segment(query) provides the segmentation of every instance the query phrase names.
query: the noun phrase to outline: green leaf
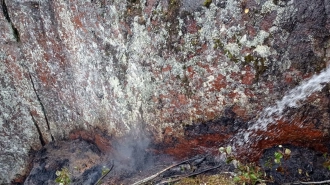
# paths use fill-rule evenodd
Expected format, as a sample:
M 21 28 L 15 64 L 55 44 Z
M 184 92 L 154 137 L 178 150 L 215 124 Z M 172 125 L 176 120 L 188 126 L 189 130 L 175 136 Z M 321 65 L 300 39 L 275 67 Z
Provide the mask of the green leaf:
M 247 178 L 248 179 L 249 178 L 249 174 L 247 173 L 243 173 L 243 177 Z
M 250 178 L 253 180 L 257 180 L 258 179 L 256 175 L 254 174 L 250 174 Z
M 224 147 L 220 147 L 219 150 L 220 153 L 224 153 L 225 152 L 225 148 Z
M 227 146 L 226 151 L 227 154 L 231 154 L 232 149 L 231 146 Z
M 329 154 L 325 153 L 323 155 L 324 158 L 327 158 L 327 155 Z
M 236 176 L 233 178 L 234 182 L 238 182 L 242 179 L 240 177 Z
M 275 152 L 274 155 L 276 159 L 280 159 L 284 157 L 283 156 L 282 153 L 278 152 Z

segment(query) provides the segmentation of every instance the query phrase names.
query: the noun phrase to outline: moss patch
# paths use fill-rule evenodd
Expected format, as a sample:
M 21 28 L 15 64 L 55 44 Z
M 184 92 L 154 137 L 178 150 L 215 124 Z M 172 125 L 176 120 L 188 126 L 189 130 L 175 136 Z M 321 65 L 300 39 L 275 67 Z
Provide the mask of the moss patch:
M 252 64 L 253 65 L 255 70 L 256 70 L 256 80 L 258 80 L 260 76 L 261 75 L 267 70 L 267 66 L 265 64 L 266 59 L 264 58 L 259 57 L 255 57 L 250 54 L 244 57 L 244 65 Z
M 220 184 L 227 185 L 233 185 L 235 184 L 233 180 L 229 177 L 225 175 L 221 175 L 217 174 L 218 175 L 213 175 L 209 176 L 203 175 L 197 176 L 195 177 L 185 178 L 180 181 L 175 183 L 175 185 L 198 185 L 202 184 L 215 185 L 222 185 Z
M 220 39 L 214 39 L 213 41 L 214 47 L 212 48 L 217 49 L 223 49 L 224 45 L 221 41 Z
M 209 8 L 211 3 L 212 3 L 212 0 L 205 0 L 203 4 L 205 7 Z

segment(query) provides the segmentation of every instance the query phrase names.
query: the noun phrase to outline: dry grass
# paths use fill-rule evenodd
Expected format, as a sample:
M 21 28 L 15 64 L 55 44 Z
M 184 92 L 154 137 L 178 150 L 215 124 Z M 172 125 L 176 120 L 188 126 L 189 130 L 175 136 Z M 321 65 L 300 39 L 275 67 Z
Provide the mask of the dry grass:
M 193 177 L 183 179 L 180 181 L 175 183 L 175 185 L 235 185 L 234 180 L 230 177 L 227 175 L 222 175 L 216 174 L 218 175 L 205 176 L 207 175 L 200 175 L 196 177 L 192 178 Z

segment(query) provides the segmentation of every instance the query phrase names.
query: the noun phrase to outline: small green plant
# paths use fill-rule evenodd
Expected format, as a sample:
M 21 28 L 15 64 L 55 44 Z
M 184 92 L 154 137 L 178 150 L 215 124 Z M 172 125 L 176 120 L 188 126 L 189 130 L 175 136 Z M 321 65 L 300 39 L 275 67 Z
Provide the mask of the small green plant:
M 231 146 L 227 146 L 226 148 L 222 147 L 219 148 L 219 152 L 222 154 L 225 154 L 226 159 L 226 163 L 229 163 L 233 161 L 234 159 L 235 161 L 235 158 L 232 154 L 232 150 Z
M 276 169 L 277 173 L 278 172 L 284 173 L 285 172 L 285 168 L 282 166 L 281 161 L 283 159 L 287 160 L 291 155 L 291 150 L 287 148 L 283 148 L 282 145 L 279 145 L 280 150 L 276 151 L 274 154 L 274 162 L 279 165 Z
M 266 168 L 272 168 L 273 164 L 272 161 L 273 161 L 271 157 L 269 157 L 266 162 L 265 165 Z
M 274 162 L 278 164 L 281 163 L 281 158 L 282 160 L 283 156 L 281 152 L 275 152 L 274 155 L 275 157 Z
M 237 183 L 245 185 L 246 184 L 252 184 L 254 185 L 258 183 L 259 182 L 263 182 L 262 178 L 264 177 L 264 173 L 262 172 L 261 168 L 257 166 L 253 163 L 249 163 L 251 164 L 241 165 L 240 163 L 237 167 L 238 171 L 237 174 L 238 175 L 234 177 L 234 181 Z
M 65 168 L 63 168 L 59 171 L 60 170 L 56 171 L 56 173 L 57 179 L 56 177 L 55 182 L 59 183 L 59 185 L 69 185 L 71 181 L 70 176 L 69 170 L 68 169 L 64 167 Z
M 264 182 L 263 177 L 264 179 L 265 174 L 263 172 L 260 167 L 253 163 L 246 164 L 242 164 L 239 160 L 236 159 L 232 153 L 232 147 L 230 146 L 225 147 L 227 148 L 221 147 L 220 146 L 219 151 L 221 154 L 225 154 L 227 163 L 231 163 L 235 166 L 237 170 L 236 175 L 233 180 L 237 183 L 245 185 L 246 184 L 252 184 L 254 185 L 259 182 L 260 183 Z
M 327 153 L 324 153 L 323 156 L 325 160 L 325 163 L 324 161 L 323 166 L 329 170 L 330 170 L 330 158 Z
M 281 160 L 284 156 L 284 159 L 288 159 L 289 158 L 291 154 L 291 150 L 287 148 L 283 148 L 283 150 L 280 150 L 274 153 L 274 158 L 275 156 L 274 162 L 278 164 L 281 163 Z M 282 148 L 282 145 L 279 145 L 280 148 Z

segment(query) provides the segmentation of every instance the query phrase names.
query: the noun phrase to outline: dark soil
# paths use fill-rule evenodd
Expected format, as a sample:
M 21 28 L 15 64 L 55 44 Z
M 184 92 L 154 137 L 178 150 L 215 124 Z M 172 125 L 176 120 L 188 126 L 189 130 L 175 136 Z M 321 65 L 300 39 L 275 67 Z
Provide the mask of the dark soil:
M 290 145 L 284 145 L 281 147 L 277 146 L 266 150 L 264 154 L 260 160 L 260 164 L 266 173 L 268 178 L 274 181 L 266 184 L 281 184 L 299 182 L 314 182 L 319 181 L 330 180 L 330 170 L 326 168 L 329 166 L 330 168 L 330 158 L 326 154 L 315 151 L 307 148 L 303 148 Z M 280 152 L 284 154 L 282 159 L 280 163 L 274 163 L 275 155 L 274 157 L 275 152 Z M 289 155 L 285 155 L 285 149 L 289 149 L 292 153 Z
M 55 184 L 56 172 L 64 167 L 69 169 L 71 177 L 71 184 L 79 184 L 90 185 L 94 184 L 100 179 L 105 168 L 111 169 L 110 173 L 102 179 L 103 184 L 131 184 L 151 176 L 173 165 L 173 167 L 162 173 L 147 183 L 157 184 L 169 179 L 174 179 L 180 177 L 189 176 L 193 177 L 199 174 L 208 175 L 218 174 L 222 172 L 238 172 L 233 165 L 228 164 L 218 155 L 207 153 L 194 156 L 182 164 L 174 166 L 184 160 L 176 160 L 172 157 L 164 154 L 154 153 L 152 147 L 148 145 L 141 146 L 142 141 L 136 140 L 130 140 L 119 146 L 113 145 L 115 151 L 106 154 L 101 152 L 94 144 L 79 139 L 77 140 L 53 143 L 47 145 L 36 154 L 33 168 L 26 180 L 25 184 L 35 184 L 39 185 L 44 184 Z M 308 148 L 297 147 L 292 145 L 284 145 L 281 147 L 275 147 L 265 150 L 263 155 L 258 162 L 266 174 L 267 185 L 286 184 L 290 184 L 300 182 L 322 181 L 330 179 L 330 172 L 327 168 L 330 164 L 330 159 L 327 155 Z M 274 162 L 275 156 L 275 152 L 282 152 L 284 156 L 279 164 Z M 290 149 L 291 155 L 284 155 L 286 149 Z

